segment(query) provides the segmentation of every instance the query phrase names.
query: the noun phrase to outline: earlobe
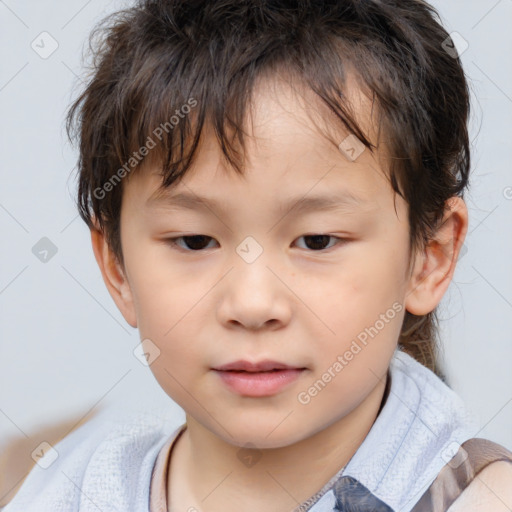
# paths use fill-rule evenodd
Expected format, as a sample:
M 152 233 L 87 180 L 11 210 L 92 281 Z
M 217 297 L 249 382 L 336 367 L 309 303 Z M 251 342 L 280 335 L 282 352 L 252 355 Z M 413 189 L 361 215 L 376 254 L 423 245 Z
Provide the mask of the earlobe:
M 130 326 L 137 328 L 136 311 L 134 305 L 133 295 L 129 283 L 121 266 L 115 257 L 108 244 L 102 231 L 98 229 L 91 228 L 91 240 L 94 254 L 106 286 L 110 294 L 123 316 Z
M 434 237 L 421 254 L 416 255 L 413 271 L 409 279 L 405 300 L 405 308 L 411 313 L 418 316 L 425 315 L 434 310 L 441 300 L 451 281 L 456 267 L 458 257 L 467 232 L 468 222 L 467 208 L 463 200 L 458 197 L 452 197 L 447 203 L 447 210 Z

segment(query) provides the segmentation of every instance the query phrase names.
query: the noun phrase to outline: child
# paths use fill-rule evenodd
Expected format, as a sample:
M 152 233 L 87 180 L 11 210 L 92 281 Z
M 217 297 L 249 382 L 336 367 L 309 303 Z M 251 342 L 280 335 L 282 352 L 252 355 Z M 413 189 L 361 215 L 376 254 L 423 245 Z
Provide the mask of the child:
M 436 308 L 450 284 L 467 230 L 469 216 L 462 196 L 469 179 L 470 159 L 468 133 L 469 95 L 465 76 L 449 36 L 436 19 L 437 11 L 421 0 L 202 0 L 141 0 L 135 7 L 112 15 L 98 44 L 89 85 L 68 112 L 68 131 L 80 140 L 78 207 L 90 229 L 94 253 L 109 292 L 128 323 L 140 330 L 141 348 L 160 386 L 186 412 L 186 423 L 170 425 L 148 416 L 128 420 L 100 415 L 55 445 L 60 455 L 46 470 L 36 466 L 5 511 L 136 511 L 153 512 L 312 511 L 512 511 L 512 453 L 502 446 L 477 437 L 478 427 L 456 394 L 444 383 L 436 363 Z

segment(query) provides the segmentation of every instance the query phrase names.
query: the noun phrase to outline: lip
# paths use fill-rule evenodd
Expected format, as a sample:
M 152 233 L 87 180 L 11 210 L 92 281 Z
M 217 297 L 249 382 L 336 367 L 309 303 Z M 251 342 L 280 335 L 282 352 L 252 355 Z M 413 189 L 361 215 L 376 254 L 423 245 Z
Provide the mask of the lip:
M 238 360 L 212 369 L 222 371 L 235 371 L 258 372 L 264 372 L 274 370 L 289 370 L 300 369 L 300 368 L 288 365 L 272 360 L 263 360 L 259 362 L 252 363 L 245 360 Z
M 232 391 L 242 396 L 257 397 L 272 396 L 282 391 L 299 378 L 306 368 L 298 368 L 274 361 L 267 360 L 254 363 L 240 360 L 212 369 L 217 373 L 224 384 Z

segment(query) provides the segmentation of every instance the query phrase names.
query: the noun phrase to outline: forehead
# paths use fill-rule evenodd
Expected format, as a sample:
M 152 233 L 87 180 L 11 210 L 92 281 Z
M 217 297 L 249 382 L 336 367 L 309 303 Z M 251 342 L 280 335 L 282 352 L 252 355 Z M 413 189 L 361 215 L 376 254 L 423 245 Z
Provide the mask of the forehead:
M 385 148 L 381 147 L 373 154 L 344 127 L 336 116 L 318 97 L 314 92 L 289 78 L 276 74 L 257 81 L 244 122 L 245 143 L 244 176 L 239 176 L 227 165 L 212 126 L 208 122 L 204 125 L 199 146 L 192 165 L 182 181 L 165 190 L 160 187 L 162 179 L 157 169 L 147 169 L 133 176 L 133 197 L 144 198 L 143 208 L 154 208 L 171 205 L 179 192 L 179 199 L 173 203 L 177 206 L 201 208 L 206 202 L 194 198 L 217 195 L 224 203 L 244 196 L 243 187 L 250 187 L 253 198 L 265 196 L 280 205 L 284 196 L 286 206 L 302 195 L 309 206 L 315 206 L 314 197 L 332 191 L 331 198 L 338 197 L 340 201 L 353 206 L 379 206 L 384 192 L 392 192 L 385 177 Z M 375 110 L 369 99 L 360 91 L 354 79 L 349 78 L 345 89 L 357 121 L 369 140 L 376 142 Z M 363 152 L 354 160 L 347 146 L 347 137 L 349 146 L 351 141 L 358 145 L 357 150 Z M 316 206 L 321 208 L 323 201 L 316 201 Z
M 333 110 L 339 107 L 330 108 L 304 81 L 289 72 L 282 71 L 271 74 L 263 75 L 256 80 L 246 118 L 245 126 L 253 137 L 269 138 L 275 135 L 281 135 L 281 125 L 287 130 L 293 127 L 297 129 L 297 133 L 310 136 L 323 146 L 327 138 L 337 148 L 340 141 L 350 135 L 351 131 L 347 129 Z M 339 102 L 346 105 L 367 138 L 377 145 L 377 107 L 361 88 L 355 72 L 349 71 L 342 87 L 343 95 Z

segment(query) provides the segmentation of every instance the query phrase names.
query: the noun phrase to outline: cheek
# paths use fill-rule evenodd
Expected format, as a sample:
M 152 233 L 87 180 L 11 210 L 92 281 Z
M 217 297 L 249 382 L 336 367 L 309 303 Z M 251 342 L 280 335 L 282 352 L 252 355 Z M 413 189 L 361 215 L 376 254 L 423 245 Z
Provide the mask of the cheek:
M 403 274 L 402 265 L 395 259 L 369 251 L 355 255 L 352 261 L 347 260 L 344 264 L 332 267 L 328 273 L 305 280 L 301 286 L 308 290 L 305 300 L 311 300 L 316 308 L 323 311 L 325 321 L 328 325 L 334 323 L 351 324 L 374 320 L 395 302 L 400 299 L 404 284 L 400 279 Z
M 371 367 L 377 361 L 382 361 L 392 354 L 397 342 L 405 312 L 403 306 L 403 289 L 404 283 L 400 281 L 406 261 L 400 262 L 398 256 L 399 252 L 394 253 L 384 244 L 379 252 L 376 246 L 370 249 L 369 245 L 351 260 L 347 258 L 346 265 L 334 266 L 329 274 L 303 284 L 309 291 L 306 302 L 315 314 L 318 327 L 317 348 L 323 365 L 328 367 L 335 361 L 337 356 L 345 353 L 358 362 L 349 366 Z
M 194 345 L 186 342 L 196 338 L 201 322 L 191 321 L 195 314 L 195 310 L 204 292 L 197 290 L 185 293 L 178 283 L 167 284 L 162 280 L 152 286 L 149 280 L 144 282 L 143 287 L 138 290 L 137 297 L 139 312 L 139 329 L 141 337 L 150 338 L 159 347 L 162 352 L 179 352 L 185 357 Z
M 151 364 L 150 368 L 157 381 L 164 391 L 177 403 L 184 408 L 190 400 L 190 393 L 196 394 L 194 383 L 206 368 L 204 358 L 205 352 L 201 345 L 193 340 L 200 340 L 200 330 L 201 322 L 190 321 L 194 314 L 194 305 L 199 300 L 197 294 L 185 296 L 181 293 L 176 293 L 174 287 L 161 283 L 159 288 L 150 287 L 139 293 L 139 299 L 141 303 L 139 328 L 141 339 L 149 338 L 159 350 L 158 356 Z
M 131 252 L 130 274 L 135 305 L 138 315 L 138 325 L 142 335 L 149 337 L 150 332 L 154 337 L 163 339 L 167 336 L 171 336 L 173 331 L 181 324 L 185 323 L 187 313 L 200 299 L 203 293 L 201 282 L 191 278 L 180 269 L 170 263 L 170 259 L 165 257 L 165 247 L 150 247 L 144 248 L 139 246 Z
M 136 264 L 132 268 L 132 286 L 135 304 L 138 315 L 138 328 L 142 339 L 149 338 L 161 351 L 158 361 L 162 367 L 179 371 L 181 365 L 186 367 L 190 361 L 196 361 L 197 355 L 193 352 L 196 345 L 189 340 L 199 339 L 198 335 L 202 322 L 197 320 L 197 316 L 202 298 L 208 289 L 207 283 L 202 280 L 194 279 L 182 272 L 178 273 L 160 257 L 148 257 L 149 251 L 145 252 L 146 258 L 142 258 L 142 250 Z

